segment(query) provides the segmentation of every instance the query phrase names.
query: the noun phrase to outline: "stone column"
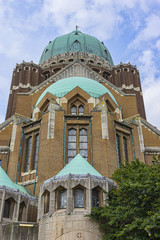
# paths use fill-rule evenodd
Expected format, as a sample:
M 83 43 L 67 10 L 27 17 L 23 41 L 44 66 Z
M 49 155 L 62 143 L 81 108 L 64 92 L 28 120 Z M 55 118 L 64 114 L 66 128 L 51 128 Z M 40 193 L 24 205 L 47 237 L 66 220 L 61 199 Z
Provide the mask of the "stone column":
M 92 176 L 88 175 L 88 193 L 86 197 L 86 211 L 87 209 L 90 213 L 91 212 L 92 204 L 92 196 L 91 181 L 91 177 Z
M 71 187 L 71 180 L 72 182 L 71 177 L 69 174 L 68 181 L 67 196 L 67 210 L 66 208 L 67 214 L 70 214 L 73 210 L 73 198 L 72 193 L 73 195 Z
M 20 204 L 21 198 L 21 192 L 19 192 L 18 197 L 18 199 L 16 203 L 15 201 L 14 211 L 13 212 L 13 216 L 12 220 L 16 222 L 18 221 L 19 213 Z
M 38 222 L 40 218 L 41 218 L 43 214 L 43 210 L 44 206 L 42 199 L 42 187 L 40 187 L 39 197 L 38 204 L 38 209 L 37 218 L 37 222 Z
M 50 197 L 49 208 L 49 213 L 52 214 L 55 212 L 55 191 L 51 191 L 50 193 Z

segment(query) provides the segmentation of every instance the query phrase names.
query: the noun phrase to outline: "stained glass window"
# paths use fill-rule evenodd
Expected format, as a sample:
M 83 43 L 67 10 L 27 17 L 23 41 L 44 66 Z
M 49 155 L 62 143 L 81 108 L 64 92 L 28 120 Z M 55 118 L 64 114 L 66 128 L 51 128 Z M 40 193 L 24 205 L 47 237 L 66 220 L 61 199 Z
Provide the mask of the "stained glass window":
M 43 195 L 44 195 L 44 214 L 48 213 L 49 211 L 49 206 L 50 196 L 50 192 L 46 190 Z
M 77 208 L 84 208 L 84 190 L 80 188 L 76 189 L 75 188 L 74 195 L 74 207 Z
M 27 148 L 26 155 L 25 168 L 25 172 L 28 172 L 29 170 L 30 158 L 31 152 L 32 138 L 33 137 L 29 137 L 27 140 Z
M 120 148 L 120 137 L 117 133 L 116 135 L 116 139 L 117 147 L 117 152 L 118 164 L 122 163 L 121 162 Z
M 71 108 L 71 113 L 72 115 L 76 115 L 77 113 L 77 109 L 75 105 L 74 104 Z
M 73 129 L 69 129 L 68 132 L 68 162 L 70 162 L 76 155 L 76 129 L 72 128 Z
M 78 109 L 78 113 L 79 115 L 83 115 L 84 113 L 84 108 L 81 104 Z
M 59 193 L 59 209 L 63 209 L 66 208 L 67 198 L 67 191 L 64 189 L 62 189 Z
M 125 161 L 129 162 L 128 161 L 128 155 L 127 142 L 127 138 L 125 137 L 123 137 L 123 141 L 124 153 Z
M 87 160 L 88 158 L 88 150 L 87 135 L 87 130 L 83 128 L 84 129 L 80 129 L 79 132 L 79 154 L 81 154 L 81 156 Z
M 38 156 L 39 141 L 39 135 L 38 133 L 35 137 L 35 142 L 34 155 L 33 165 L 33 169 L 36 169 L 37 168 Z
M 96 188 L 92 190 L 92 207 L 99 207 L 99 193 L 98 188 L 97 190 Z

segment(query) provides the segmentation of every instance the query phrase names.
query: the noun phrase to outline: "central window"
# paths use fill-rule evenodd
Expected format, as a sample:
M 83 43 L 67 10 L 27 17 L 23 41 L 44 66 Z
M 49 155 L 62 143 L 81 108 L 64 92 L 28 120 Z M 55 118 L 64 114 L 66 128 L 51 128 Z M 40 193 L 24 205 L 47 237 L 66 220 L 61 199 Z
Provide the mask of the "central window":
M 87 129 L 85 128 L 80 128 L 78 125 L 76 128 L 72 128 L 68 129 L 68 162 L 70 162 L 78 153 L 84 158 L 87 160 L 88 160 L 88 148 L 87 133 Z

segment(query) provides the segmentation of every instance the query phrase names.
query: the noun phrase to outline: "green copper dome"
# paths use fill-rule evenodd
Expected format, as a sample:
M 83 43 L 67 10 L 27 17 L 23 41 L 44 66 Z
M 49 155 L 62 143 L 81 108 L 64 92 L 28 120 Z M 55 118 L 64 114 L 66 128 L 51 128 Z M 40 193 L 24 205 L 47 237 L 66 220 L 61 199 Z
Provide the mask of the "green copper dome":
M 46 89 L 44 91 L 40 96 L 38 100 L 37 101 L 36 106 L 38 105 L 43 98 L 47 93 L 50 93 L 55 96 L 60 98 L 64 96 L 75 88 L 78 87 L 79 87 L 86 92 L 91 96 L 95 98 L 97 98 L 105 94 L 107 92 L 118 107 L 116 100 L 110 91 L 104 86 L 98 82 L 92 79 L 87 78 L 83 77 L 71 77 L 69 78 L 65 78 L 56 82 L 51 85 Z
M 88 35 L 76 30 L 68 34 L 63 35 L 50 42 L 45 48 L 42 54 L 40 59 L 39 64 L 42 64 L 53 56 L 63 53 L 74 52 L 81 52 L 90 53 L 96 55 L 105 59 L 112 65 L 114 65 L 112 58 L 108 50 L 103 43 L 99 41 L 99 40 L 92 36 Z

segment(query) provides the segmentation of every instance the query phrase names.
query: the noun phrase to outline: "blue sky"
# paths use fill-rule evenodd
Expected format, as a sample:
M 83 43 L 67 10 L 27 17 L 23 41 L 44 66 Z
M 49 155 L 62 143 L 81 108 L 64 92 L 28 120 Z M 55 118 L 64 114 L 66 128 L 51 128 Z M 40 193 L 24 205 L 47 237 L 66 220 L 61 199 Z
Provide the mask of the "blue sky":
M 152 124 L 160 129 L 160 37 L 160 0 L 77 0 L 0 0 L 0 31 L 1 35 L 0 40 L 0 122 L 4 121 L 13 69 L 17 64 L 23 61 L 32 61 L 38 63 L 39 59 L 44 48 L 49 42 L 58 36 L 75 30 L 75 25 L 79 25 L 79 30 L 87 34 L 93 35 L 105 43 L 111 54 L 115 65 L 121 62 L 126 63 L 131 62 L 132 65 L 136 65 L 140 72 L 141 79 L 146 111 L 148 121 Z

